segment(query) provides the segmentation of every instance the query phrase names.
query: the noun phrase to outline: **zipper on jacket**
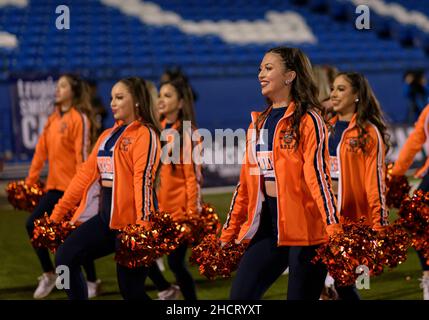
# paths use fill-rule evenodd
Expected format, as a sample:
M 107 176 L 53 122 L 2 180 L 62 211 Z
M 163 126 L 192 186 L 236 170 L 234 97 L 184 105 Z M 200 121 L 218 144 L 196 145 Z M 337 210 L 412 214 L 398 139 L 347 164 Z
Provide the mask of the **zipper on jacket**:
M 260 183 L 261 185 L 261 180 L 259 176 L 258 183 L 258 192 L 256 204 L 254 213 L 251 225 L 250 224 L 249 230 L 239 239 L 239 243 L 240 242 L 247 237 L 246 236 L 250 233 L 251 229 L 252 231 L 252 226 L 254 225 L 258 210 L 259 206 L 261 190 L 260 191 L 261 188 Z M 257 163 L 256 148 L 256 138 L 257 140 L 256 133 L 255 134 L 255 139 L 251 139 L 251 141 L 255 141 L 255 148 L 252 146 L 251 150 L 246 151 L 249 152 L 255 153 L 254 156 L 254 157 Z M 258 227 L 259 229 L 259 225 L 258 223 Z
M 348 130 L 353 129 L 348 127 L 343 133 L 341 137 L 341 138 L 336 150 L 338 161 L 338 185 L 337 204 L 337 210 L 340 214 L 341 211 L 342 193 L 342 183 L 341 164 L 341 155 L 340 148 L 341 146 L 345 135 Z
M 114 183 L 115 177 L 115 171 L 116 173 L 115 166 L 114 156 L 115 152 L 117 143 L 118 143 L 122 136 L 134 122 L 134 121 L 127 125 L 127 126 L 122 133 L 118 138 L 113 147 L 112 158 L 113 167 L 112 186 L 111 208 L 110 216 L 110 220 L 109 225 L 110 229 L 112 229 L 111 227 L 113 212 L 114 195 L 115 185 L 115 181 Z M 107 141 L 116 131 L 116 130 L 111 133 L 111 135 L 106 139 L 106 143 Z
M 279 244 L 280 239 L 279 224 L 280 226 L 279 215 L 279 210 L 278 191 L 278 181 L 276 173 L 277 172 L 275 166 L 276 161 L 275 160 L 275 154 L 274 149 L 275 151 L 276 138 L 277 130 L 279 125 L 281 121 L 285 119 L 285 118 L 282 117 L 277 124 L 275 130 L 273 138 L 274 139 L 273 144 L 273 164 L 275 180 L 276 192 L 276 196 L 277 216 L 277 244 Z

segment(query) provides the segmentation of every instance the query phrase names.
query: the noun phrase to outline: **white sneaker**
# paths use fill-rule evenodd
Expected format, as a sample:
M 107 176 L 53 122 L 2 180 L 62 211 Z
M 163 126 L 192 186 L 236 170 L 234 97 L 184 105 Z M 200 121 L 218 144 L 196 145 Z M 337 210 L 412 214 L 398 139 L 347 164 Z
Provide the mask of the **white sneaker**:
M 35 299 L 40 299 L 44 298 L 50 294 L 54 287 L 55 287 L 56 283 L 57 274 L 53 273 L 44 273 L 39 277 L 38 278 L 39 282 L 38 286 L 33 295 L 34 300 Z
M 159 257 L 156 261 L 157 264 L 161 272 L 164 272 L 165 271 L 165 267 L 164 262 L 162 256 L 160 259 Z
M 94 282 L 87 281 L 88 293 L 88 298 L 90 299 L 95 297 L 99 295 L 101 291 L 101 281 L 102 280 L 98 279 Z
M 319 300 L 338 300 L 339 298 L 338 294 L 335 287 L 335 281 L 333 277 L 328 273 L 325 279 L 325 285 L 323 289 L 320 297 Z
M 158 293 L 159 300 L 178 300 L 181 292 L 179 286 L 175 285 L 171 285 L 169 288 Z
M 421 280 L 420 287 L 421 288 L 423 289 L 423 300 L 429 300 L 429 276 L 424 276 L 424 277 L 419 280 Z

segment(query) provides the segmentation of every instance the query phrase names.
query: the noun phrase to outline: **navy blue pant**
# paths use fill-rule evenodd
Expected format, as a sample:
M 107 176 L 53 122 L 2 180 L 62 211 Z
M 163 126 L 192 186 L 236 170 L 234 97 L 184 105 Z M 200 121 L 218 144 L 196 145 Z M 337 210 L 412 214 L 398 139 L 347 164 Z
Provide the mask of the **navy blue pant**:
M 195 284 L 194 279 L 189 271 L 186 266 L 185 257 L 186 259 L 187 244 L 183 244 L 174 251 L 168 255 L 168 264 L 171 270 L 174 274 L 176 279 L 177 284 L 180 288 L 185 300 L 192 301 L 197 300 Z M 149 269 L 149 277 L 157 288 L 158 291 L 162 291 L 170 287 L 170 283 L 164 277 L 159 269 L 158 265 L 155 262 Z
M 355 285 L 351 286 L 338 286 L 335 282 L 335 288 L 338 294 L 340 300 L 360 300 L 360 296 L 357 289 Z
M 148 275 L 148 276 L 151 280 L 157 289 L 159 291 L 163 291 L 169 288 L 171 285 L 165 278 L 158 266 L 156 262 L 149 268 Z
M 423 190 L 424 192 L 428 192 L 429 190 L 429 174 L 426 174 L 420 184 L 417 188 Z M 429 271 L 429 265 L 426 261 L 426 260 L 423 256 L 421 251 L 417 251 L 418 256 L 420 260 L 420 261 L 423 271 Z
M 35 220 L 43 217 L 45 211 L 50 216 L 55 206 L 61 198 L 65 192 L 58 190 L 50 190 L 41 198 L 39 203 L 33 212 L 29 217 L 26 222 L 26 228 L 30 239 L 33 237 L 34 223 Z M 51 260 L 48 248 L 35 248 L 36 255 L 37 255 L 42 268 L 44 272 L 54 272 L 55 269 Z M 95 266 L 93 261 L 89 261 L 84 263 L 83 265 L 87 275 L 87 280 L 93 282 L 97 280 L 96 275 Z
M 184 299 L 189 301 L 193 301 L 197 300 L 195 285 L 194 280 L 186 265 L 186 261 L 187 243 L 185 243 L 180 246 L 174 251 L 169 254 L 167 259 L 169 267 L 174 274 L 176 279 L 177 284 L 180 288 L 183 295 Z
M 111 188 L 102 188 L 102 204 L 100 213 L 90 219 L 77 228 L 66 240 L 59 248 L 56 255 L 56 266 L 63 265 L 69 267 L 70 281 L 70 288 L 65 290 L 70 300 L 78 300 L 87 299 L 87 287 L 82 274 L 80 266 L 84 261 L 97 259 L 108 255 L 114 252 L 119 243 L 117 236 L 117 231 L 110 229 L 109 225 L 110 217 Z M 146 267 L 142 267 L 131 269 L 116 264 L 118 283 L 121 295 L 124 299 L 131 300 L 149 300 L 150 298 L 146 293 L 144 288 L 148 270 Z
M 255 235 L 252 239 L 248 247 L 239 264 L 236 276 L 233 281 L 230 296 L 231 300 L 257 300 L 262 299 L 263 295 L 284 271 L 289 266 L 289 275 L 287 300 L 318 300 L 322 291 L 327 272 L 325 267 L 322 263 L 313 264 L 311 261 L 316 253 L 317 246 L 277 246 L 277 223 L 276 198 L 266 196 L 266 200 L 263 204 L 260 225 Z

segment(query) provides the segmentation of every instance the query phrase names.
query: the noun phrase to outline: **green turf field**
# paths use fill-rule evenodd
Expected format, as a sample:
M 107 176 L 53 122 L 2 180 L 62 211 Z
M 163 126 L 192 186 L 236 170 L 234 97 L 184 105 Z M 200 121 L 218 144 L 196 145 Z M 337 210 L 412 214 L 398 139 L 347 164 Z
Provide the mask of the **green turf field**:
M 13 210 L 5 198 L 0 198 L 0 299 L 32 299 L 32 295 L 37 283 L 37 278 L 41 273 L 40 267 L 27 237 L 25 229 L 25 223 L 28 213 Z M 363 299 L 374 299 L 378 300 L 389 299 L 422 299 L 422 292 L 419 286 L 419 279 L 422 274 L 416 253 L 410 249 L 408 260 L 404 264 L 393 270 L 386 271 L 380 276 L 371 279 L 370 290 L 359 290 Z M 115 264 L 112 255 L 96 261 L 97 273 L 103 284 L 103 294 L 96 299 L 121 299 L 116 280 Z M 200 276 L 197 269 L 194 265 L 191 269 L 196 279 L 198 299 L 228 299 L 231 282 L 230 279 L 210 281 Z M 203 200 L 215 206 L 223 222 L 230 203 L 231 194 L 222 194 L 218 195 L 205 195 Z M 285 299 L 287 288 L 287 275 L 279 278 L 265 295 L 264 299 Z M 55 289 L 48 299 L 66 299 L 65 293 Z M 157 293 L 149 279 L 147 283 L 149 296 L 156 298 Z M 166 270 L 167 280 L 174 281 L 172 274 Z

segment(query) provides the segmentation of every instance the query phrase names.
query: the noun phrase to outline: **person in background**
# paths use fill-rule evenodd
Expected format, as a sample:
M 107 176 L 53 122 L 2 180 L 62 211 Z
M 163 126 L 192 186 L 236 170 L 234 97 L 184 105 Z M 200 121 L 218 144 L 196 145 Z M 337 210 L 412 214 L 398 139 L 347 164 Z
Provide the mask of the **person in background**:
M 104 122 L 107 116 L 107 112 L 103 104 L 102 99 L 98 96 L 97 91 L 97 82 L 94 80 L 91 80 L 87 81 L 89 88 L 91 100 L 91 104 L 94 111 L 94 115 L 96 124 L 97 132 L 97 136 L 101 134 L 105 129 L 104 126 Z
M 157 104 L 161 122 L 161 127 L 169 144 L 163 148 L 163 160 L 171 155 L 176 150 L 180 150 L 176 161 L 169 162 L 163 161 L 160 176 L 160 185 L 157 193 L 160 211 L 169 212 L 174 220 L 180 220 L 186 218 L 186 214 L 199 215 L 201 211 L 201 192 L 200 188 L 202 183 L 201 165 L 194 163 L 192 151 L 194 147 L 192 135 L 196 129 L 196 125 L 193 96 L 191 89 L 188 83 L 180 77 L 170 81 L 164 82 L 161 86 Z M 195 284 L 191 274 L 187 268 L 185 259 L 188 245 L 185 243 L 167 256 L 168 264 L 175 277 L 185 300 L 197 300 Z M 189 133 L 185 128 L 189 124 Z
M 198 96 L 194 89 L 192 87 L 187 76 L 184 74 L 180 67 L 171 67 L 173 68 L 166 69 L 161 76 L 160 81 L 161 84 L 166 82 L 171 81 L 178 79 L 182 80 L 184 82 L 189 86 L 192 93 L 194 103 L 198 100 Z
M 408 124 L 414 124 L 422 110 L 427 105 L 428 101 L 429 94 L 429 90 L 427 86 L 427 80 L 423 70 L 408 70 L 404 75 L 404 94 L 407 100 L 408 106 L 408 113 L 407 120 Z
M 57 83 L 55 94 L 55 110 L 49 117 L 43 130 L 38 140 L 28 174 L 25 180 L 26 184 L 31 185 L 37 182 L 46 160 L 49 164 L 49 171 L 46 186 L 47 191 L 26 222 L 26 227 L 30 240 L 33 235 L 34 221 L 43 216 L 45 212 L 50 215 L 54 207 L 69 185 L 73 177 L 87 157 L 96 138 L 95 125 L 87 84 L 80 77 L 70 74 L 65 74 L 60 77 Z M 46 297 L 53 290 L 57 276 L 47 248 L 37 248 L 35 251 L 44 273 L 39 277 L 39 284 L 34 293 L 34 298 L 39 299 Z M 87 261 L 83 263 L 87 276 L 88 296 L 93 297 L 98 294 L 100 282 L 97 278 L 93 261 Z
M 405 175 L 408 169 L 410 168 L 417 153 L 424 148 L 427 155 L 429 155 L 429 151 L 428 147 L 429 143 L 429 103 L 423 110 L 414 126 L 414 130 L 410 134 L 402 148 L 392 169 L 392 175 L 400 176 Z M 420 285 L 423 290 L 423 300 L 429 300 L 429 265 L 428 260 L 424 258 L 423 253 L 419 251 L 417 252 L 423 272 Z M 414 173 L 414 177 L 421 180 L 417 188 L 425 192 L 429 192 L 429 157 L 427 157 L 425 164 Z
M 334 192 L 337 197 L 338 210 L 341 216 L 353 222 L 359 222 L 361 218 L 365 218 L 364 223 L 370 226 L 377 231 L 383 230 L 388 224 L 388 211 L 386 203 L 386 173 L 385 158 L 389 144 L 389 138 L 381 108 L 368 81 L 362 74 L 351 72 L 341 72 L 336 77 L 333 84 L 330 98 L 335 115 L 330 121 L 332 131 L 329 136 L 329 148 L 331 171 Z M 355 285 L 343 287 L 335 286 L 340 300 L 359 300 L 360 298 Z
M 148 276 L 158 290 L 158 296 L 159 300 L 177 300 L 180 295 L 180 290 L 179 286 L 169 283 L 166 279 L 162 273 L 165 269 L 163 261 L 163 256 L 162 258 L 157 259 L 155 264 L 150 267 L 149 271 Z M 160 116 L 157 103 L 158 103 L 158 91 L 154 83 L 150 81 L 146 81 L 146 85 L 153 101 L 154 111 L 155 115 L 159 120 Z

